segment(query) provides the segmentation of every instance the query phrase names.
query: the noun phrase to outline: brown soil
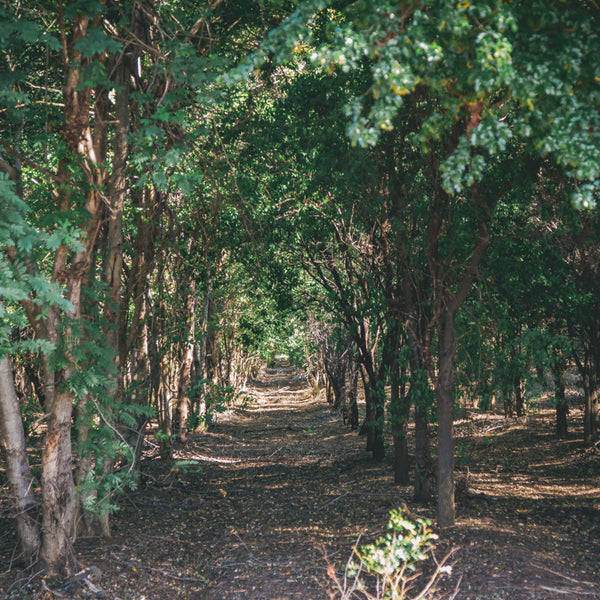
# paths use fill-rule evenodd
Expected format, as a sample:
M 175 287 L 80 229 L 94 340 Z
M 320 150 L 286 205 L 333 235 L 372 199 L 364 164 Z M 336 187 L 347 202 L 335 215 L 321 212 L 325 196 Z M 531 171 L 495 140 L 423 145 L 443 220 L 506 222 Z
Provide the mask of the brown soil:
M 393 486 L 389 461 L 374 462 L 364 449 L 365 440 L 345 427 L 321 396 L 315 399 L 294 370 L 282 368 L 265 371 L 251 390 L 254 403 L 222 415 L 207 433 L 195 434 L 175 451 L 174 460 L 148 460 L 143 464 L 144 486 L 121 499 L 121 510 L 113 519 L 111 539 L 79 539 L 75 549 L 82 567 L 97 567 L 103 574 L 94 581 L 109 600 L 317 600 L 329 598 L 327 568 L 330 563 L 341 573 L 357 539 L 371 542 L 384 532 L 389 510 L 406 501 L 412 514 L 435 519 L 435 507 L 414 506 L 410 489 Z M 518 421 L 473 412 L 457 424 L 457 464 L 469 487 L 457 500 L 457 526 L 439 533 L 438 556 L 455 546 L 453 574 L 443 585 L 448 592 L 463 577 L 455 600 L 545 600 L 600 599 L 600 453 L 582 446 L 579 434 L 563 442 L 554 438 L 551 410 L 539 410 L 535 415 Z M 14 539 L 4 500 L 0 499 L 0 580 L 0 598 L 53 598 L 49 590 L 57 586 L 11 567 Z M 93 597 L 89 587 L 58 590 L 65 598 Z M 581 420 L 579 414 L 571 414 L 573 422 Z

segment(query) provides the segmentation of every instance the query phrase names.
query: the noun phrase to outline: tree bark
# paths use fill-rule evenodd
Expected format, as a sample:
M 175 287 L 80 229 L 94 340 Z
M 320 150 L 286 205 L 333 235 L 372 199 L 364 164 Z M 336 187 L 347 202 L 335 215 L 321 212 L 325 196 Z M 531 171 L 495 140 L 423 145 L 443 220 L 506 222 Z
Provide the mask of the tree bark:
M 598 410 L 598 398 L 599 392 L 594 370 L 587 360 L 583 375 L 584 399 L 584 443 L 589 444 L 593 443 L 597 440 L 598 432 L 597 416 Z
M 454 461 L 453 422 L 454 414 L 452 389 L 453 385 L 454 355 L 455 346 L 454 315 L 446 310 L 440 319 L 438 328 L 439 336 L 439 368 L 436 395 L 437 395 L 438 423 L 438 471 L 437 475 L 438 497 L 438 523 L 440 527 L 446 527 L 454 524 L 455 516 L 454 488 Z
M 26 562 L 31 563 L 36 562 L 41 542 L 41 533 L 38 518 L 38 504 L 34 496 L 33 487 L 33 479 L 29 465 L 23 424 L 17 397 L 14 386 L 12 370 L 8 356 L 3 356 L 0 360 L 0 437 L 6 454 L 8 478 L 16 510 L 16 520 L 18 537 Z
M 346 422 L 352 429 L 356 429 L 359 424 L 359 417 L 357 399 L 357 388 L 359 371 L 358 366 L 352 359 L 351 366 L 351 376 L 347 384 L 349 388 L 347 392 L 347 405 L 345 414 Z
M 427 235 L 427 256 L 433 283 L 433 296 L 438 336 L 438 358 L 439 362 L 436 386 L 436 395 L 438 414 L 438 523 L 441 528 L 454 525 L 455 513 L 453 471 L 454 466 L 453 445 L 453 379 L 455 344 L 455 318 L 458 311 L 470 293 L 490 243 L 489 223 L 493 209 L 503 194 L 503 189 L 487 202 L 482 201 L 478 184 L 473 184 L 470 191 L 473 209 L 477 215 L 477 236 L 471 257 L 458 281 L 456 291 L 452 294 L 448 288 L 443 260 L 440 255 L 439 241 L 442 233 L 445 212 L 449 202 L 449 196 L 441 187 L 440 182 L 436 180 L 434 203 Z M 439 175 L 439 165 L 435 171 Z
M 175 413 L 175 429 L 180 442 L 185 441 L 187 432 L 190 403 L 187 390 L 190 378 L 194 354 L 194 342 L 196 322 L 195 312 L 196 308 L 196 296 L 195 281 L 188 282 L 189 288 L 186 304 L 187 339 L 184 343 L 184 349 L 182 358 L 179 369 L 179 375 Z
M 422 352 L 417 342 L 411 341 L 412 349 L 410 363 L 411 381 L 408 393 L 408 404 L 414 406 L 415 436 L 415 464 L 414 497 L 415 501 L 426 504 L 432 500 L 434 486 L 434 470 L 431 453 L 428 413 L 429 400 L 426 393 L 426 389 L 429 385 L 427 371 L 424 367 Z M 411 329 L 414 335 L 414 323 Z
M 514 379 L 513 384 L 514 393 L 515 397 L 515 408 L 517 417 L 522 417 L 524 413 L 524 403 L 522 389 L 522 385 L 521 376 L 517 375 Z
M 77 565 L 72 545 L 74 535 L 75 497 L 75 488 L 72 469 L 73 465 L 71 441 L 71 421 L 74 398 L 72 393 L 54 390 L 47 398 L 48 422 L 42 453 L 42 471 L 41 480 L 43 516 L 42 523 L 43 534 L 41 552 L 41 558 L 52 574 L 67 577 L 76 572 Z M 48 364 L 47 372 L 53 380 L 48 383 L 54 387 L 54 374 Z
M 394 449 L 394 480 L 397 485 L 407 485 L 409 482 L 409 471 L 410 467 L 409 460 L 407 432 L 408 432 L 408 418 L 410 406 L 409 405 L 403 389 L 401 391 L 400 373 L 398 361 L 394 359 L 392 369 L 392 373 L 390 391 L 390 418 L 392 425 L 392 429 Z
M 74 253 L 67 246 L 60 246 L 55 253 L 51 280 L 66 283 L 66 297 L 71 304 L 68 319 L 81 319 L 81 296 L 84 277 L 90 268 L 90 257 L 95 246 L 100 224 L 101 199 L 100 192 L 104 185 L 105 169 L 99 161 L 102 157 L 105 140 L 104 124 L 93 134 L 90 120 L 92 91 L 89 86 L 80 86 L 82 71 L 86 61 L 77 49 L 78 42 L 87 36 L 88 26 L 98 26 L 102 15 L 97 15 L 93 21 L 86 15 L 79 14 L 68 24 L 64 18 L 61 2 L 57 6 L 58 25 L 61 35 L 64 76 L 63 92 L 64 110 L 64 122 L 61 133 L 73 162 L 67 162 L 66 158 L 58 165 L 58 178 L 68 183 L 56 189 L 58 209 L 67 213 L 75 209 L 71 185 L 77 185 L 72 177 L 73 167 L 77 166 L 86 183 L 84 193 L 86 213 L 90 216 L 81 231 L 84 248 Z M 66 368 L 58 369 L 49 357 L 44 357 L 44 375 L 46 391 L 47 430 L 42 451 L 42 542 L 40 555 L 50 574 L 68 577 L 76 571 L 77 566 L 72 546 L 75 532 L 75 512 L 76 506 L 71 439 L 72 413 L 76 397 L 66 384 L 75 368 L 72 352 L 72 330 L 63 323 L 64 315 L 55 307 L 51 307 L 42 321 L 35 319 L 30 304 L 28 314 L 32 327 L 36 328 L 40 336 L 59 348 Z
M 566 438 L 568 435 L 568 424 L 567 420 L 568 410 L 568 404 L 566 400 L 565 385 L 564 368 L 562 364 L 555 364 L 552 370 L 554 378 L 555 388 L 556 420 L 556 433 L 559 438 Z
M 426 407 L 419 405 L 415 405 L 415 469 L 414 492 L 414 498 L 416 502 L 426 504 L 431 501 L 433 494 L 434 470 L 431 454 L 429 426 Z

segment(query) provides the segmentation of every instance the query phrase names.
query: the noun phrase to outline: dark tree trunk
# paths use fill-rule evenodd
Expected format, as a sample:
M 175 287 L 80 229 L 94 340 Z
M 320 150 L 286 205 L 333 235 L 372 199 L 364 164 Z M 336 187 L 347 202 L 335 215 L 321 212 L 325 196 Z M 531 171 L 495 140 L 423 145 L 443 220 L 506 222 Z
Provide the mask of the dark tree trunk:
M 370 385 L 367 385 L 363 377 L 363 382 L 365 401 L 365 419 L 361 427 L 360 434 L 366 436 L 366 447 L 367 451 L 372 452 L 374 447 L 374 432 L 373 428 L 374 416 L 372 392 Z
M 330 378 L 327 375 L 326 382 L 326 400 L 328 404 L 333 405 L 334 401 L 333 386 Z
M 431 453 L 428 411 L 430 402 L 427 391 L 429 387 L 428 372 L 424 369 L 422 353 L 420 348 L 416 341 L 412 341 L 412 353 L 410 362 L 411 380 L 408 396 L 408 406 L 414 406 L 415 438 L 415 463 L 414 498 L 417 502 L 427 504 L 432 500 L 434 489 L 434 468 Z M 414 322 L 410 330 L 417 331 Z
M 445 212 L 449 204 L 449 197 L 442 187 L 440 181 L 436 179 L 436 188 L 434 196 L 434 204 L 427 233 L 427 254 L 432 280 L 434 308 L 437 319 L 438 347 L 438 370 L 436 388 L 436 394 L 438 414 L 438 523 L 441 528 L 454 525 L 455 515 L 454 490 L 453 421 L 453 379 L 455 344 L 455 316 L 466 300 L 478 275 L 478 270 L 483 261 L 490 242 L 489 222 L 493 208 L 503 194 L 503 190 L 491 198 L 482 199 L 478 183 L 473 184 L 470 190 L 473 209 L 477 217 L 477 240 L 470 259 L 457 283 L 456 291 L 452 294 L 448 288 L 446 266 L 440 253 L 439 242 L 442 235 Z M 439 164 L 435 164 L 435 173 L 439 175 Z
M 559 438 L 566 438 L 568 435 L 568 423 L 567 419 L 568 411 L 568 405 L 566 400 L 565 387 L 564 366 L 560 364 L 553 367 L 553 372 L 555 387 L 556 421 L 556 433 Z
M 392 423 L 392 428 L 394 448 L 394 480 L 397 485 L 407 485 L 409 482 L 409 463 L 408 442 L 407 438 L 409 407 L 404 391 L 400 384 L 400 379 L 399 366 L 395 364 L 392 371 L 390 398 L 390 419 Z
M 439 369 L 436 393 L 437 397 L 438 421 L 438 471 L 437 476 L 438 498 L 438 523 L 440 527 L 446 527 L 454 524 L 455 516 L 454 486 L 454 459 L 453 426 L 454 411 L 453 406 L 453 379 L 455 340 L 454 323 L 454 315 L 446 309 L 440 319 L 438 328 L 439 336 Z
M 381 396 L 384 391 L 383 383 L 379 383 L 374 373 L 363 364 L 361 367 L 361 373 L 363 381 L 366 413 L 365 420 L 361 428 L 361 434 L 367 435 L 367 450 L 370 451 L 375 459 L 379 460 L 383 459 L 385 455 L 384 434 L 384 404 L 385 396 Z
M 599 392 L 595 374 L 590 364 L 586 360 L 585 370 L 583 377 L 584 394 L 585 398 L 584 411 L 584 443 L 590 444 L 596 441 L 598 436 L 598 426 L 597 422 L 598 412 L 598 394 Z
M 407 437 L 408 425 L 407 421 L 394 423 L 393 429 L 394 451 L 394 480 L 397 485 L 408 485 L 410 479 L 409 477 L 410 465 L 408 447 L 408 441 Z
M 370 451 L 375 459 L 380 460 L 385 457 L 384 430 L 383 425 L 383 404 L 382 400 L 378 398 L 378 390 L 373 390 L 370 385 L 365 384 L 365 397 L 366 413 L 365 420 L 361 428 L 361 434 L 367 435 L 367 451 Z
M 515 401 L 515 408 L 517 417 L 522 417 L 524 413 L 524 405 L 522 389 L 522 383 L 520 375 L 517 375 L 514 379 L 513 385 Z
M 429 425 L 427 415 L 427 409 L 423 406 L 415 405 L 415 468 L 414 491 L 414 498 L 416 502 L 427 504 L 432 500 L 434 484 L 434 468 L 431 456 Z
M 184 442 L 186 438 L 188 425 L 188 421 L 191 403 L 188 394 L 188 385 L 190 381 L 192 367 L 194 354 L 194 342 L 196 322 L 195 314 L 196 302 L 196 296 L 195 283 L 189 280 L 188 285 L 189 290 L 186 302 L 186 317 L 188 339 L 184 343 L 183 356 L 179 367 L 177 395 L 175 411 L 174 428 L 180 442 Z
M 346 422 L 352 429 L 357 429 L 359 422 L 359 416 L 357 399 L 358 377 L 359 373 L 357 364 L 353 362 L 351 370 L 351 378 L 348 384 L 349 388 L 347 395 Z
M 383 460 L 385 457 L 385 443 L 384 436 L 385 414 L 385 391 L 383 386 L 381 383 L 376 391 L 374 412 L 375 422 L 373 426 L 374 444 L 372 452 L 373 456 L 376 460 Z

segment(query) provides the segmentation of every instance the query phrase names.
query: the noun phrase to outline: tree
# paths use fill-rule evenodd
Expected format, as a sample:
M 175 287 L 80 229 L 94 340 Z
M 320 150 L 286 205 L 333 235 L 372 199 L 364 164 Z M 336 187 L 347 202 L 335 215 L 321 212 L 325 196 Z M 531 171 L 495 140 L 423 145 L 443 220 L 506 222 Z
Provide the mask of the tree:
M 511 185 L 490 175 L 498 165 L 515 160 L 515 154 L 550 156 L 575 183 L 572 188 L 573 200 L 582 206 L 592 206 L 598 172 L 598 112 L 589 108 L 597 105 L 597 94 L 588 59 L 597 51 L 598 39 L 591 24 L 595 17 L 584 5 L 565 9 L 561 3 L 535 3 L 526 7 L 497 2 L 456 4 L 443 0 L 429 5 L 361 2 L 339 7 L 317 0 L 303 3 L 294 14 L 272 33 L 254 56 L 237 71 L 242 76 L 262 62 L 267 54 L 284 61 L 300 50 L 318 72 L 364 72 L 368 82 L 364 94 L 347 98 L 348 135 L 355 143 L 366 146 L 378 144 L 384 132 L 398 127 L 396 119 L 409 97 L 418 97 L 426 111 L 412 140 L 427 158 L 432 185 L 426 246 L 429 273 L 432 278 L 433 318 L 437 339 L 436 391 L 438 410 L 438 485 L 440 526 L 450 525 L 454 522 L 452 426 L 452 395 L 456 314 L 470 292 L 490 242 L 489 231 L 493 208 Z M 457 201 L 469 202 L 475 238 L 451 283 L 446 276 L 457 269 L 446 261 L 444 237 L 452 232 L 447 210 Z M 495 183 L 491 194 L 481 184 L 483 178 Z

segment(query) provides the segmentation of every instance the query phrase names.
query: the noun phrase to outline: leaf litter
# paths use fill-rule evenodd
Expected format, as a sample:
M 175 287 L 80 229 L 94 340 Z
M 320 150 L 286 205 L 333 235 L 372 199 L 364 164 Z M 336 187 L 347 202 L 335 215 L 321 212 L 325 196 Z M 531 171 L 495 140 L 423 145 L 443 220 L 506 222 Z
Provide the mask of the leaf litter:
M 79 538 L 75 550 L 80 565 L 100 574 L 95 581 L 104 598 L 116 600 L 317 600 L 330 598 L 331 568 L 342 571 L 357 539 L 367 544 L 384 533 L 390 509 L 405 505 L 411 516 L 435 519 L 435 506 L 414 505 L 411 488 L 394 486 L 390 458 L 375 463 L 365 450 L 365 440 L 343 425 L 339 414 L 319 395 L 315 396 L 301 375 L 287 366 L 263 371 L 250 390 L 254 403 L 221 415 L 207 432 L 190 435 L 186 443 L 176 445 L 172 459 L 143 461 L 143 486 L 121 499 L 121 510 L 112 519 L 112 538 Z M 579 430 L 566 440 L 557 440 L 553 433 L 553 413 L 549 408 L 527 418 L 513 419 L 472 411 L 456 424 L 457 478 L 466 482 L 457 498 L 457 525 L 439 533 L 439 557 L 453 547 L 453 574 L 443 582 L 442 591 L 450 591 L 462 577 L 456 600 L 562 600 L 576 598 L 600 598 L 600 451 L 582 446 Z M 45 591 L 36 577 L 15 567 L 0 573 L 0 598 L 43 598 Z M 0 501 L 0 564 L 11 566 L 15 550 L 5 486 Z M 89 587 L 81 586 L 64 597 L 77 598 L 94 597 Z M 572 422 L 581 421 L 576 410 L 572 410 Z

